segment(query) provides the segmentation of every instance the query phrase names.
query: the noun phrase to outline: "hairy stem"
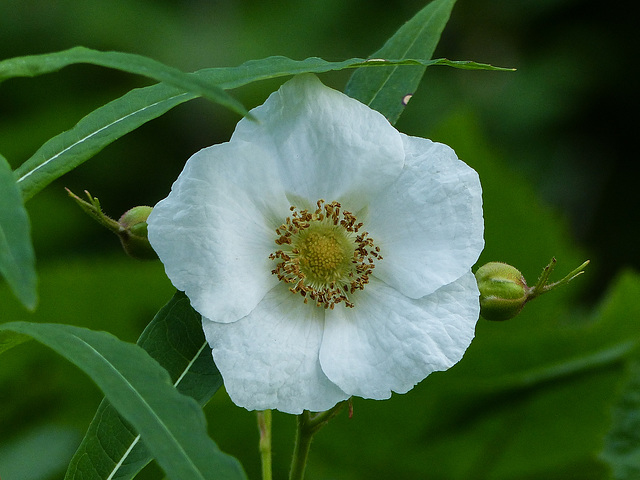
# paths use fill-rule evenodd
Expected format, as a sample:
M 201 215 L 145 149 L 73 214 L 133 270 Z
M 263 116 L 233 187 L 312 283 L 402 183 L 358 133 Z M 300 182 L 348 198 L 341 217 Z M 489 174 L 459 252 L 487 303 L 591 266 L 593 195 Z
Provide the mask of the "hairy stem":
M 341 402 L 328 411 L 313 414 L 306 410 L 297 417 L 297 426 L 295 442 L 289 480 L 303 480 L 307 461 L 313 436 L 334 417 L 337 415 L 344 406 L 346 402 Z
M 259 442 L 259 449 L 261 458 L 262 472 L 262 480 L 272 480 L 272 445 L 271 438 L 272 416 L 271 410 L 257 411 L 257 418 L 260 435 Z

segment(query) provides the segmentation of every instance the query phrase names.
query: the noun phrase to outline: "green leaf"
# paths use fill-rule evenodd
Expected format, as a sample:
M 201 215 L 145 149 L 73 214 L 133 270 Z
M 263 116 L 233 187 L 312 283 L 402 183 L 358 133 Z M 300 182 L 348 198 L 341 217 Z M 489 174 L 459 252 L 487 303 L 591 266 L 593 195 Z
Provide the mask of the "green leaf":
M 613 425 L 607 436 L 601 457 L 611 468 L 614 480 L 634 480 L 640 478 L 640 364 L 636 361 L 630 364 L 628 376 L 625 383 L 622 394 L 617 403 L 613 412 Z
M 180 104 L 198 97 L 196 93 L 188 93 L 178 88 L 163 83 L 148 87 L 136 89 L 92 112 L 79 121 L 73 128 L 49 140 L 16 170 L 16 178 L 24 199 L 28 200 L 54 180 L 83 163 L 115 140 Z M 205 69 L 194 74 L 207 83 L 216 85 L 224 89 L 234 88 L 256 81 L 303 73 L 320 73 L 348 68 L 369 67 L 379 68 L 390 65 L 441 65 L 467 69 L 506 70 L 501 68 L 479 63 L 441 59 L 427 61 L 407 60 L 396 62 L 391 60 L 382 62 L 355 58 L 339 62 L 329 62 L 319 58 L 313 58 L 297 61 L 284 57 L 271 57 L 260 60 L 253 60 L 236 67 Z
M 359 100 L 380 112 L 393 124 L 397 121 L 407 103 L 417 88 L 425 72 L 426 66 L 407 67 L 402 69 L 395 66 L 372 70 L 359 70 L 354 73 L 347 85 L 345 91 L 348 95 Z M 404 25 L 386 42 L 382 48 L 373 54 L 371 58 L 386 58 L 403 59 L 408 58 L 431 59 L 456 0 L 433 0 Z
M 105 147 L 125 134 L 131 132 L 141 125 L 163 114 L 178 104 L 197 97 L 195 94 L 188 94 L 164 84 L 133 90 L 121 97 L 92 112 L 82 119 L 73 128 L 58 135 L 49 140 L 15 171 L 16 180 L 26 201 L 50 183 L 64 174 L 72 170 L 96 154 Z
M 37 302 L 37 277 L 35 267 L 35 256 L 32 245 L 30 233 L 30 222 L 18 187 L 14 179 L 10 166 L 4 157 L 0 154 L 0 276 L 4 277 L 12 291 L 25 307 L 31 310 L 35 309 Z
M 197 72 L 222 88 L 227 89 L 234 88 L 257 81 L 305 73 L 325 73 L 329 71 L 337 71 L 345 69 L 373 69 L 417 66 L 425 68 L 429 66 L 447 66 L 461 69 L 503 71 L 513 71 L 511 68 L 498 67 L 487 64 L 470 61 L 455 61 L 444 58 L 436 59 L 424 59 L 420 57 L 401 57 L 389 55 L 383 58 L 377 57 L 369 59 L 355 58 L 332 62 L 316 57 L 312 57 L 299 61 L 281 56 L 274 56 L 256 60 L 250 60 L 237 67 L 218 68 L 206 69 Z
M 166 371 L 139 346 L 126 343 L 105 332 L 99 332 L 69 325 L 51 324 L 37 324 L 25 322 L 14 322 L 0 325 L 0 332 L 8 331 L 30 336 L 51 348 L 87 373 L 103 391 L 107 398 L 122 416 L 141 434 L 146 446 L 168 476 L 174 480 L 191 479 L 240 479 L 247 478 L 237 460 L 221 452 L 207 434 L 206 423 L 202 410 L 195 400 L 179 393 L 173 386 Z
M 165 65 L 155 60 L 139 55 L 121 52 L 106 52 L 94 50 L 83 47 L 75 47 L 67 50 L 53 53 L 12 58 L 0 62 L 0 82 L 10 78 L 19 77 L 32 77 L 57 71 L 67 66 L 80 63 L 87 63 L 115 69 L 134 74 L 138 74 L 199 95 L 224 106 L 242 115 L 248 113 L 243 105 L 217 86 L 210 84 L 195 76 Z
M 169 372 L 173 384 L 180 392 L 193 398 L 201 405 L 205 404 L 222 385 L 222 378 L 213 361 L 212 355 L 202 331 L 200 315 L 191 308 L 188 298 L 179 291 L 157 314 L 138 340 L 138 344 Z M 112 478 L 121 480 L 133 478 L 152 458 L 140 440 L 140 436 L 118 414 L 108 401 L 104 400 L 99 407 L 83 441 L 70 463 L 65 479 L 83 480 Z
M 610 467 L 615 480 L 630 480 L 640 478 L 640 361 L 637 348 L 635 354 L 629 363 L 622 387 L 612 412 L 610 429 L 606 437 L 601 457 Z M 632 330 L 640 315 L 640 306 L 638 300 L 640 296 L 640 276 L 627 271 L 619 280 L 601 311 L 600 316 L 609 323 L 608 333 Z

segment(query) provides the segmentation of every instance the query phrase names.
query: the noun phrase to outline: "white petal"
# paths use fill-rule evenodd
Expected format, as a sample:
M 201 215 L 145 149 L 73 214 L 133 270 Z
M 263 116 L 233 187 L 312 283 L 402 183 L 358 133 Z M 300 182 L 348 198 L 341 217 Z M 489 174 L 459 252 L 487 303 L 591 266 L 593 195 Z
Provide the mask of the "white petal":
M 365 226 L 375 242 L 381 249 L 383 260 L 376 263 L 374 275 L 411 298 L 420 298 L 453 281 L 468 271 L 477 259 L 484 246 L 481 186 L 477 173 L 457 158 L 453 150 L 447 146 L 425 139 L 403 135 L 406 154 L 405 166 L 397 182 L 378 196 L 371 204 Z
M 247 315 L 278 280 L 271 272 L 274 263 L 268 257 L 275 249 L 275 229 L 289 213 L 289 204 L 273 168 L 273 158 L 250 143 L 236 142 L 217 145 L 200 151 L 189 159 L 183 171 L 172 187 L 170 195 L 155 206 L 148 220 L 149 240 L 164 264 L 166 272 L 175 287 L 186 292 L 194 308 L 204 316 L 220 322 L 230 322 Z
M 226 390 L 235 404 L 251 410 L 277 409 L 285 413 L 300 414 L 304 409 L 323 412 L 349 396 L 328 380 L 320 367 L 318 356 L 324 325 L 324 309 L 303 303 L 302 298 L 289 292 L 285 285 L 280 284 L 271 290 L 248 316 L 230 324 L 222 324 L 203 319 L 203 326 L 207 340 L 212 347 L 214 360 L 223 377 Z
M 240 140 L 251 141 L 274 153 L 278 160 L 277 168 L 292 203 L 297 203 L 301 199 L 306 199 L 311 205 L 295 205 L 304 208 L 313 207 L 318 199 L 342 202 L 343 206 L 353 212 L 360 210 L 378 191 L 391 183 L 401 171 L 404 159 L 403 145 L 399 132 L 392 127 L 382 115 L 348 96 L 325 86 L 314 75 L 302 75 L 293 78 L 271 95 L 263 105 L 251 111 L 259 122 L 243 119 L 237 126 L 231 141 Z
M 374 279 L 356 298 L 356 305 L 354 309 L 338 308 L 326 314 L 325 332 L 320 353 L 320 360 L 323 370 L 328 377 L 348 394 L 375 399 L 389 398 L 392 392 L 405 393 L 432 372 L 447 369 L 459 361 L 472 340 L 479 313 L 479 295 L 474 276 L 470 271 L 458 280 L 421 299 L 415 300 L 402 295 L 382 282 Z

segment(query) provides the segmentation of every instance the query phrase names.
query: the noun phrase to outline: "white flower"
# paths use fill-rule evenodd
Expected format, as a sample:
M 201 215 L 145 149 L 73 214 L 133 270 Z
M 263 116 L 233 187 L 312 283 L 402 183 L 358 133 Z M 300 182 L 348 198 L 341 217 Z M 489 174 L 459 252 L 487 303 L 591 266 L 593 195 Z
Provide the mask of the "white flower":
M 471 268 L 484 246 L 481 189 L 478 176 L 445 145 L 398 133 L 381 114 L 337 91 L 324 86 L 312 75 L 294 77 L 251 112 L 258 121 L 241 119 L 230 141 L 201 150 L 189 159 L 167 198 L 157 204 L 148 220 L 150 240 L 175 287 L 186 292 L 194 308 L 202 315 L 205 334 L 232 401 L 248 409 L 276 409 L 286 412 L 323 411 L 354 395 L 374 399 L 390 398 L 391 392 L 405 393 L 432 372 L 447 369 L 459 361 L 472 340 L 479 313 L 479 294 Z

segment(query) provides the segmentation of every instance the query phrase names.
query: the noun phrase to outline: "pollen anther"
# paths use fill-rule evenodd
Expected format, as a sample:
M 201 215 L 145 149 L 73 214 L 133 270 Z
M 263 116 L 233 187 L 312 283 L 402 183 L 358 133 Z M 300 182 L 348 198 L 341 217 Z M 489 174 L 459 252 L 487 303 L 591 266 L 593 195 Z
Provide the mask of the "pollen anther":
M 325 203 L 323 199 L 316 201 L 317 209 L 312 212 L 290 206 L 291 216 L 286 218 L 284 223 L 276 229 L 277 237 L 274 242 L 282 248 L 271 254 L 270 258 L 278 263 L 271 273 L 277 276 L 278 280 L 290 285 L 289 290 L 293 293 L 302 295 L 306 304 L 310 298 L 317 306 L 332 309 L 339 303 L 351 308 L 355 306 L 350 297 L 358 290 L 362 290 L 368 282 L 376 260 L 381 260 L 380 250 L 366 232 L 358 233 L 363 226 L 350 211 L 341 211 L 341 204 L 337 202 Z

